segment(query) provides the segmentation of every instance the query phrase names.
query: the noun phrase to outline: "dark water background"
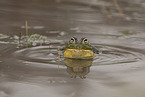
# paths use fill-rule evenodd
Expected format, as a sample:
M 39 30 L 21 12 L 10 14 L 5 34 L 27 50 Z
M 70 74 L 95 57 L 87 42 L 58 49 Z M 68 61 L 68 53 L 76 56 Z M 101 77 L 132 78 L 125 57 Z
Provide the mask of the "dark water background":
M 0 33 L 6 36 L 0 36 L 0 97 L 145 97 L 145 83 L 144 85 L 145 79 L 145 32 L 145 0 L 117 0 L 117 1 L 122 12 L 120 12 L 114 0 L 0 0 Z M 67 42 L 72 36 L 76 36 L 79 39 L 83 37 L 87 37 L 90 42 L 94 46 L 99 49 L 101 53 L 98 55 L 96 54 L 94 59 L 91 63 L 89 60 L 89 67 L 83 67 L 86 72 L 82 73 L 87 76 L 84 80 L 78 77 L 74 79 L 70 77 L 72 74 L 72 70 L 78 71 L 77 70 L 81 69 L 76 67 L 73 69 L 65 65 L 63 56 L 59 61 L 58 50 L 57 52 L 58 47 L 63 47 L 65 42 Z M 28 48 L 17 48 L 17 44 L 16 40 L 20 31 L 25 36 L 25 23 L 26 19 L 28 22 L 28 29 L 29 35 L 34 34 L 39 34 L 47 37 L 48 44 L 34 47 Z M 74 63 L 73 66 L 76 64 L 83 64 L 88 62 L 77 62 L 71 61 Z M 49 45 L 50 40 L 52 45 Z

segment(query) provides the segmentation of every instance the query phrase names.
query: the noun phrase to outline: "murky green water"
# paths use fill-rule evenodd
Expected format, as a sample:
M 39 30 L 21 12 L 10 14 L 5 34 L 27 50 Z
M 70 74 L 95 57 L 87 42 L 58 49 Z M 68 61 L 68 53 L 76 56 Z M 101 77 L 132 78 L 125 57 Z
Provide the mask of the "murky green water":
M 0 29 L 0 97 L 144 97 L 145 95 L 145 75 L 144 77 L 145 69 L 145 28 L 144 30 L 145 22 L 145 14 L 144 10 L 145 2 L 142 0 L 137 1 L 133 0 L 117 0 L 120 7 L 124 15 L 122 16 L 117 9 L 113 0 L 106 1 L 96 0 L 28 0 L 22 1 L 12 0 L 0 1 L 0 22 L 1 20 Z M 66 42 L 74 35 L 78 38 L 87 37 L 91 44 L 99 50 L 100 54 L 95 54 L 95 58 L 92 60 L 85 60 L 67 59 L 63 58 L 61 50 L 59 55 L 58 48 L 64 47 Z M 35 34 L 28 40 L 26 40 L 25 33 L 25 21 L 28 20 L 28 29 L 29 35 Z M 23 37 L 21 37 L 21 41 L 19 41 L 19 33 L 22 32 Z

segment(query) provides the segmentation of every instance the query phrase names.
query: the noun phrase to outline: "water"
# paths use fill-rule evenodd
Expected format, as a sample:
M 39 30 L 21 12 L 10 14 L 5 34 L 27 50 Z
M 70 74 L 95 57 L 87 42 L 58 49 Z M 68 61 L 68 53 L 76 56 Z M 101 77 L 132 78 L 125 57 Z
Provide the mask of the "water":
M 145 70 L 144 62 L 145 64 L 145 36 L 144 31 L 145 22 L 144 18 L 145 12 L 143 11 L 145 2 L 142 0 L 134 1 L 136 0 L 118 0 L 118 3 L 124 14 L 123 18 L 115 6 L 113 1 L 99 0 L 28 0 L 22 1 L 12 0 L 6 0 L 4 1 L 0 1 L 0 22 L 1 20 L 0 29 L 0 67 L 0 97 L 74 97 L 144 97 L 145 84 L 144 86 L 145 78 L 144 76 Z M 61 50 L 59 57 L 58 48 L 64 47 L 66 42 L 73 36 L 76 36 L 79 40 L 83 37 L 87 37 L 90 43 L 100 51 L 100 54 L 95 54 L 95 58 L 92 60 L 83 60 L 67 59 L 63 58 Z M 19 41 L 19 33 L 22 32 L 22 35 L 25 36 L 25 21 L 28 20 L 28 29 L 29 35 L 35 34 L 33 35 L 38 37 L 34 39 L 34 37 L 26 42 L 25 37 L 22 37 L 20 46 Z

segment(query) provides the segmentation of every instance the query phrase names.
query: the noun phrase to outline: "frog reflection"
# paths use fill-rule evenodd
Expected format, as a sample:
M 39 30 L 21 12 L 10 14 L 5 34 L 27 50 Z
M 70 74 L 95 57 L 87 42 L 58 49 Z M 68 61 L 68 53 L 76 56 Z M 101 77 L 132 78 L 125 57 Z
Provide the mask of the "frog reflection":
M 67 71 L 71 76 L 72 78 L 76 78 L 78 76 L 83 79 L 87 77 L 86 76 L 90 71 L 90 67 L 92 64 L 93 59 L 84 59 L 86 60 L 82 59 L 73 59 L 68 58 L 64 59 L 64 61 L 67 67 Z

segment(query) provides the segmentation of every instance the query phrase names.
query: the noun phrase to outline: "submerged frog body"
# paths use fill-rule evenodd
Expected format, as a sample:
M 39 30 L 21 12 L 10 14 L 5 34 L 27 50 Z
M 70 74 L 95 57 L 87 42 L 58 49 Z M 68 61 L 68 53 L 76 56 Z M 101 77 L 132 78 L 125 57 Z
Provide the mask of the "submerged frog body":
M 78 42 L 77 38 L 73 37 L 71 39 L 67 44 L 64 51 L 63 56 L 66 58 L 82 58 L 80 59 L 88 58 L 86 59 L 90 58 L 94 58 L 94 53 L 98 53 L 98 50 L 95 50 L 95 48 L 91 46 L 92 45 L 88 42 L 87 38 L 82 38 L 80 42 Z
M 90 72 L 90 68 L 92 64 L 93 60 L 94 59 L 80 59 L 82 60 L 78 59 L 66 58 L 64 60 L 65 64 L 67 67 L 67 71 L 71 76 L 72 78 L 76 78 L 78 76 L 83 79 L 87 77 L 85 76 Z

